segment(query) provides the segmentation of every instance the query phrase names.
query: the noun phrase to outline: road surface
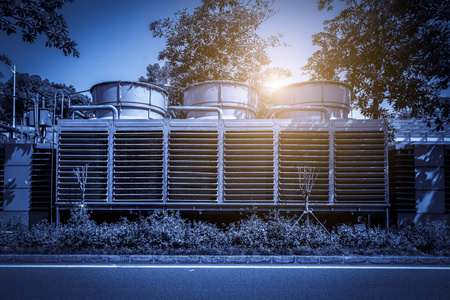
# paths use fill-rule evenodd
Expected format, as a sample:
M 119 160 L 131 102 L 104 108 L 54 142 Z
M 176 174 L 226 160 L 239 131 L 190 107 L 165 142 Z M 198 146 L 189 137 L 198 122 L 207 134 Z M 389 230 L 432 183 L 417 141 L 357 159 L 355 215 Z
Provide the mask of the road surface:
M 215 266 L 199 265 L 60 265 L 0 265 L 0 299 L 212 299 L 216 300 L 221 299 L 450 299 L 450 267 L 400 267 L 390 266 L 386 267 L 316 266 L 293 266 L 273 265 L 269 266 L 237 265 Z

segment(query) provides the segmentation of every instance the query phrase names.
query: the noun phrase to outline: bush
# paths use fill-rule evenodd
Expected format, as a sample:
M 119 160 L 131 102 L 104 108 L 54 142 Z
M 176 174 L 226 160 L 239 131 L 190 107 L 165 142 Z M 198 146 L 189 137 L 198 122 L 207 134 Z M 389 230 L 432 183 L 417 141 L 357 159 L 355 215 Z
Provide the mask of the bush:
M 148 216 L 140 216 L 135 222 L 123 217 L 118 222 L 97 224 L 91 219 L 85 207 L 77 206 L 72 211 L 68 222 L 57 227 L 45 221 L 38 223 L 29 229 L 19 224 L 8 224 L 0 229 L 0 253 L 74 254 L 78 253 L 91 254 L 170 254 L 223 255 L 227 254 L 268 255 L 395 255 L 439 255 L 450 256 L 450 227 L 443 220 L 426 223 L 408 224 L 387 231 L 379 227 L 370 228 L 363 231 L 344 225 L 330 232 L 325 231 L 321 226 L 306 222 L 294 225 L 296 218 L 287 217 L 275 211 L 261 216 L 254 213 L 221 229 L 214 224 L 183 219 L 177 211 L 159 210 Z

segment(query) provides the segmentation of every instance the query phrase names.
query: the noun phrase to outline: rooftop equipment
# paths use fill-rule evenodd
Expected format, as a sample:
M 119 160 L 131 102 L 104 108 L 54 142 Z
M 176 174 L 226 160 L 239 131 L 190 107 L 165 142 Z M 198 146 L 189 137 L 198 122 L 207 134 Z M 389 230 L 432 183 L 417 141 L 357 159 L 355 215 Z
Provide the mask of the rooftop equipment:
M 223 109 L 224 119 L 255 119 L 258 98 L 256 90 L 248 84 L 230 81 L 208 81 L 206 82 L 198 83 L 188 86 L 184 92 L 184 106 L 207 107 L 215 107 Z M 216 119 L 218 116 L 217 112 L 211 111 L 192 111 L 187 114 L 187 118 L 207 118 Z
M 113 111 L 106 107 L 113 106 L 118 110 L 120 119 L 163 119 L 166 113 L 166 109 L 168 105 L 168 101 L 167 92 L 161 87 L 147 83 L 124 81 L 112 81 L 96 84 L 91 89 L 91 93 L 93 98 L 93 102 L 97 107 L 97 118 L 109 118 L 113 117 Z M 105 105 L 104 109 L 100 108 Z
M 279 90 L 274 93 L 275 102 L 278 106 L 271 110 L 276 114 L 275 117 L 281 119 L 310 118 L 315 119 L 319 119 L 323 117 L 322 112 L 329 113 L 329 117 L 336 118 L 347 118 L 350 111 L 351 96 L 350 87 L 344 83 L 332 81 L 311 81 L 307 82 L 302 82 L 289 85 Z M 326 109 L 317 109 L 317 107 L 321 107 Z

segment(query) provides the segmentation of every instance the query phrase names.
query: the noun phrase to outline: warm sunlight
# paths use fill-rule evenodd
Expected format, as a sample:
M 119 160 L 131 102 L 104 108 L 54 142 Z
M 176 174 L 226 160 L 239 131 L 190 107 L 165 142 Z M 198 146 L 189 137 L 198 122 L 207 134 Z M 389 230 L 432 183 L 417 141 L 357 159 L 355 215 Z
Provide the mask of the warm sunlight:
M 268 81 L 263 85 L 267 88 L 275 90 L 276 89 L 280 88 L 285 85 L 284 82 L 285 81 L 278 78 L 274 78 Z

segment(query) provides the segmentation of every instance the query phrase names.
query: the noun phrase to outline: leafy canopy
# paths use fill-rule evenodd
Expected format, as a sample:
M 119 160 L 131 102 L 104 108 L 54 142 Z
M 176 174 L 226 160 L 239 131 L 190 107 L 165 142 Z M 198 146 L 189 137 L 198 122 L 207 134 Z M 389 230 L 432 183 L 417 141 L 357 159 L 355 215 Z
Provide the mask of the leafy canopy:
M 56 115 L 60 114 L 61 92 L 66 96 L 70 95 L 71 105 L 86 104 L 89 102 L 89 98 L 80 94 L 73 95 L 76 91 L 74 87 L 63 84 L 51 82 L 47 79 L 43 79 L 37 75 L 30 75 L 27 73 L 17 73 L 16 76 L 16 109 L 18 119 L 27 108 L 33 107 L 33 99 L 36 99 L 36 94 L 39 93 L 40 105 L 45 98 L 45 105 L 52 110 L 54 109 L 55 94 L 57 95 Z M 6 83 L 0 83 L 0 120 L 9 123 L 12 121 L 13 89 L 13 78 L 11 77 Z M 64 105 L 65 118 L 69 116 L 67 111 L 68 105 L 67 96 Z
M 47 39 L 45 45 L 48 47 L 54 47 L 63 51 L 64 55 L 68 56 L 72 54 L 75 57 L 79 57 L 79 53 L 77 49 L 77 43 L 70 38 L 67 28 L 67 24 L 64 18 L 58 11 L 68 2 L 73 2 L 73 0 L 0 0 L 0 31 L 4 31 L 8 36 L 12 34 L 21 34 L 23 41 L 31 43 L 34 43 L 38 35 L 45 35 Z M 12 64 L 6 55 L 0 55 L 0 60 L 9 66 Z
M 167 46 L 159 53 L 158 60 L 166 60 L 170 76 L 170 86 L 181 88 L 193 83 L 211 80 L 230 80 L 248 83 L 259 86 L 269 71 L 262 68 L 271 62 L 265 49 L 281 45 L 282 34 L 278 34 L 263 38 L 256 33 L 260 25 L 276 13 L 273 6 L 275 0 L 202 0 L 202 5 L 198 7 L 190 14 L 186 9 L 176 12 L 173 18 L 169 18 L 152 22 L 149 27 L 154 37 L 164 38 Z M 290 77 L 290 71 L 278 68 L 275 73 Z M 180 93 L 174 102 L 181 101 Z
M 360 109 L 364 115 L 374 118 L 395 116 L 418 117 L 437 121 L 437 125 L 449 120 L 450 99 L 441 93 L 449 88 L 450 60 L 450 0 L 339 0 L 347 5 L 335 18 L 324 22 L 324 30 L 313 36 L 313 44 L 320 47 L 309 59 L 304 69 L 311 74 L 314 79 L 328 79 L 332 80 L 343 79 L 353 87 L 355 106 Z M 333 9 L 333 0 L 319 0 L 319 9 Z M 393 109 L 394 113 L 390 112 L 381 105 L 388 103 Z

